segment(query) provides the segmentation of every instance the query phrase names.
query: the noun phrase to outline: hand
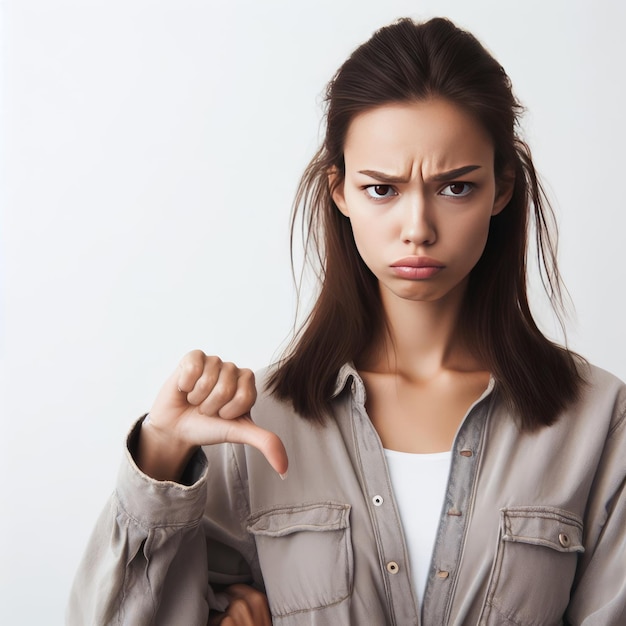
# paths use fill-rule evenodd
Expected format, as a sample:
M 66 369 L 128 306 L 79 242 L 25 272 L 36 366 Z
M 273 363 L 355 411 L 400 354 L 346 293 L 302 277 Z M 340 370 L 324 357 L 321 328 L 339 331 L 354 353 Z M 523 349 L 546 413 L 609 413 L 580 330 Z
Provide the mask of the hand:
M 159 480 L 178 480 L 193 452 L 200 446 L 228 442 L 252 445 L 261 451 L 275 470 L 282 476 L 286 473 L 288 462 L 285 449 L 278 436 L 254 424 L 249 413 L 256 399 L 254 375 L 250 369 L 240 369 L 232 363 L 224 363 L 218 357 L 205 355 L 202 351 L 196 350 L 187 354 L 161 389 L 141 430 L 137 452 L 137 463 L 145 473 Z
M 231 601 L 225 613 L 211 613 L 207 626 L 271 626 L 272 622 L 266 596 L 261 592 L 247 585 L 235 584 L 225 590 L 226 595 L 230 597 Z

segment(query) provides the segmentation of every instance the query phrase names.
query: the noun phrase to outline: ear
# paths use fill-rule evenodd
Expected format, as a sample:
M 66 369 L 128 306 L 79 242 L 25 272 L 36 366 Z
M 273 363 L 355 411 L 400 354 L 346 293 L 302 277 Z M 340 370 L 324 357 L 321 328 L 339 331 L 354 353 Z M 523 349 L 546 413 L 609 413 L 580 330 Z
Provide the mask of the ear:
M 328 174 L 328 183 L 332 198 L 339 210 L 344 216 L 349 217 L 346 201 L 345 202 L 344 188 L 345 178 L 340 176 L 336 168 L 333 167 Z
M 507 205 L 511 199 L 513 193 L 515 181 L 515 175 L 512 169 L 507 169 L 496 183 L 496 194 L 492 211 L 492 216 L 499 214 Z

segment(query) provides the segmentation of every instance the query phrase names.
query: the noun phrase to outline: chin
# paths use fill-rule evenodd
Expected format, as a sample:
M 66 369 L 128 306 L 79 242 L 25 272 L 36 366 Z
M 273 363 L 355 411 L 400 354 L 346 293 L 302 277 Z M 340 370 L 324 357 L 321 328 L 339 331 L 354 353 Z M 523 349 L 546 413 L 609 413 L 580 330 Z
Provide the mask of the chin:
M 421 285 L 418 287 L 411 287 L 404 289 L 400 289 L 390 290 L 394 297 L 409 301 L 420 302 L 435 302 L 445 297 L 446 293 L 428 286 L 426 285 Z

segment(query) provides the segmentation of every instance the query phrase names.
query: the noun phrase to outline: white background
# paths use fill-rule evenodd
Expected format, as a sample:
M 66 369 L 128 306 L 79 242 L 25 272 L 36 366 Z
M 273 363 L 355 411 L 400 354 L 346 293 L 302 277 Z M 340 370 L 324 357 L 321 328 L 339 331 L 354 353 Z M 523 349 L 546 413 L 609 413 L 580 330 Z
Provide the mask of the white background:
M 126 429 L 149 405 L 159 386 L 185 352 L 196 346 L 256 369 L 272 359 L 290 332 L 295 303 L 289 265 L 288 218 L 292 196 L 300 174 L 318 143 L 323 86 L 350 51 L 376 28 L 404 14 L 419 18 L 445 14 L 474 32 L 506 67 L 520 98 L 529 110 L 523 126 L 556 207 L 561 229 L 561 268 L 578 312 L 569 327 L 570 344 L 593 361 L 626 379 L 623 246 L 626 210 L 624 181 L 626 125 L 623 118 L 626 4 L 616 2 L 520 1 L 242 0 L 74 0 L 4 0 L 2 8 L 2 209 L 0 225 L 0 381 L 1 403 L 0 624 L 60 624 L 71 579 L 95 518 L 113 487 Z M 554 326 L 542 312 L 546 329 Z

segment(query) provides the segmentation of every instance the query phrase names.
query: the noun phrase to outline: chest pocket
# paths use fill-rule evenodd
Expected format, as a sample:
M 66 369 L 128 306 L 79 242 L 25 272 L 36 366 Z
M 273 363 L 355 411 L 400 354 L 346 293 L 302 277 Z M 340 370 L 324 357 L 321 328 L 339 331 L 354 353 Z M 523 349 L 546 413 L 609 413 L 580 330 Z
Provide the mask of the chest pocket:
M 338 604 L 349 597 L 352 589 L 353 573 L 353 556 L 349 523 L 350 505 L 327 502 L 292 506 L 276 507 L 255 513 L 249 518 L 247 530 L 254 535 L 271 612 L 275 618 L 309 611 L 318 610 Z
M 555 626 L 563 623 L 563 616 L 568 604 L 579 553 L 584 551 L 582 540 L 583 527 L 580 518 L 566 511 L 551 507 L 528 506 L 503 509 L 501 513 L 500 540 L 483 611 L 479 624 L 486 626 L 509 624 L 529 626 Z

